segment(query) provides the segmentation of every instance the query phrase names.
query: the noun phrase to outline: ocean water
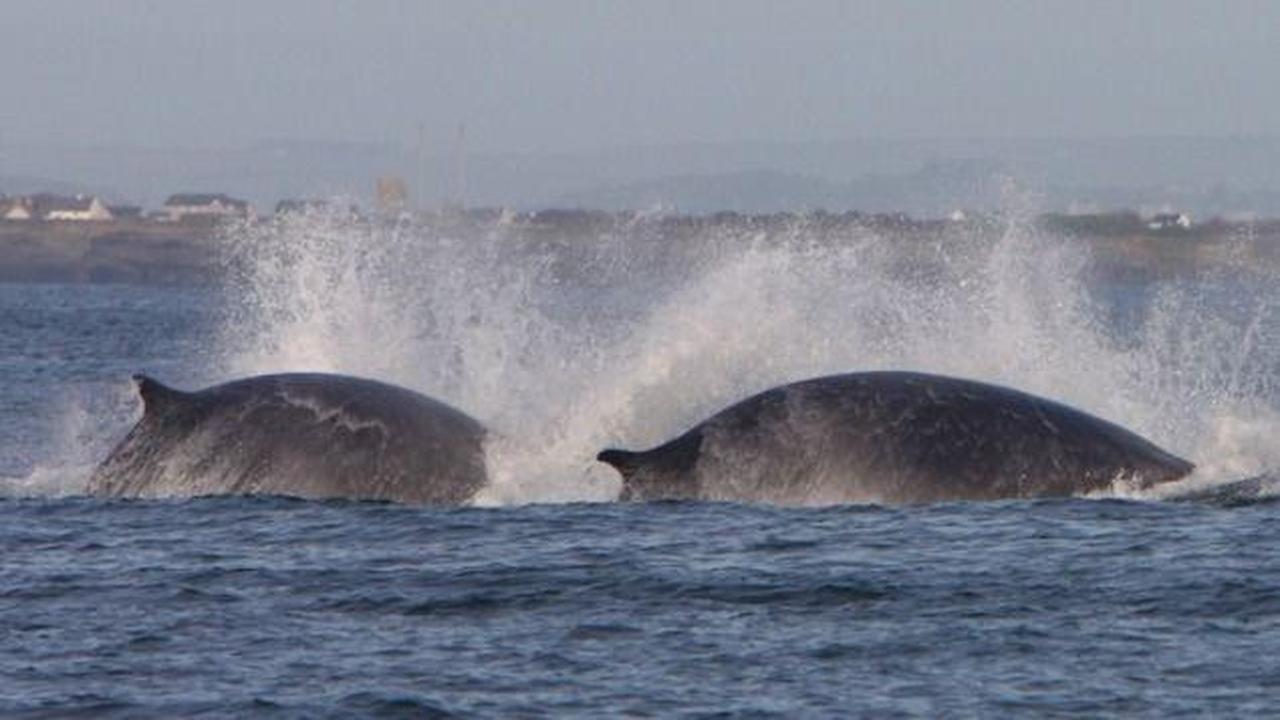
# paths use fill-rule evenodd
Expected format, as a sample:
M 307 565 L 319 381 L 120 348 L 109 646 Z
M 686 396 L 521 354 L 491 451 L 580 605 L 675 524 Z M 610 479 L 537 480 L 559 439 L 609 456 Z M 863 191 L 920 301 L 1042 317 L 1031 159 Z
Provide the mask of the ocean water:
M 532 239 L 501 223 L 464 235 L 437 228 L 366 226 L 326 214 L 230 234 L 224 282 L 209 288 L 0 284 L 0 715 L 7 717 L 858 716 L 1267 716 L 1280 680 L 1280 516 L 1278 512 L 1280 323 L 1275 278 L 1249 263 L 1166 274 L 1100 272 L 1088 248 L 1011 223 L 1003 232 L 914 248 L 908 256 L 867 232 L 828 238 L 807 227 L 713 233 L 673 248 L 642 227 L 615 227 L 584 242 Z M 1034 502 L 961 503 L 914 507 L 783 507 L 704 503 L 613 504 L 618 479 L 590 458 L 605 445 L 649 446 L 754 390 L 825 372 L 901 367 L 993 380 L 1066 401 L 1126 425 L 1199 464 L 1195 476 L 1169 490 Z M 177 498 L 137 502 L 83 497 L 87 475 L 140 413 L 129 375 L 140 370 L 188 388 L 271 370 L 338 370 L 397 382 L 453 402 L 498 431 L 488 457 L 491 485 L 472 507 L 448 509 L 274 498 Z

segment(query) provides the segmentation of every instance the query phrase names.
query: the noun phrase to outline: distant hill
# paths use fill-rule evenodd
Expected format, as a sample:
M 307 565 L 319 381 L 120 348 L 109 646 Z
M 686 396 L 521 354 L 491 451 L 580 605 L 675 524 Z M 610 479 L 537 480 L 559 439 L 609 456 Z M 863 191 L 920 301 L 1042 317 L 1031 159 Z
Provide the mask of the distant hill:
M 939 216 L 957 208 L 998 205 L 1000 168 L 993 163 L 977 161 L 957 161 L 930 164 L 913 173 L 898 175 L 875 175 L 848 182 L 838 182 L 815 176 L 764 170 L 692 175 L 679 175 L 609 186 L 564 196 L 552 202 L 556 206 L 613 210 L 642 209 L 660 206 L 697 214 L 730 211 L 745 213 L 814 210 L 820 209 L 834 211 L 859 210 L 871 212 L 901 211 L 924 216 Z
M 1155 137 L 1151 138 L 863 139 L 846 141 L 681 143 L 548 153 L 466 153 L 462 178 L 451 176 L 451 148 L 441 143 L 421 149 L 414 143 L 358 143 L 279 140 L 226 149 L 173 149 L 6 144 L 0 172 L 13 177 L 67 179 L 38 189 L 63 192 L 84 188 L 153 208 L 174 192 L 222 192 L 249 199 L 261 210 L 284 198 L 348 195 L 369 200 L 377 176 L 394 175 L 407 181 L 411 203 L 420 208 L 440 208 L 461 184 L 464 204 L 529 210 L 557 206 L 646 209 L 660 203 L 691 212 L 826 209 L 935 215 L 956 208 L 983 209 L 1008 206 L 1010 187 L 1037 203 L 1036 211 L 1129 208 L 1186 210 L 1198 217 L 1248 214 L 1280 216 L 1280 137 Z M 0 190 L 21 192 L 35 183 Z
M 766 170 L 716 174 L 678 175 L 607 186 L 562 196 L 549 204 L 559 207 L 600 209 L 613 211 L 665 207 L 682 212 L 707 213 L 719 211 L 750 212 L 772 212 L 800 209 L 833 207 L 844 202 L 845 186 L 821 178 Z

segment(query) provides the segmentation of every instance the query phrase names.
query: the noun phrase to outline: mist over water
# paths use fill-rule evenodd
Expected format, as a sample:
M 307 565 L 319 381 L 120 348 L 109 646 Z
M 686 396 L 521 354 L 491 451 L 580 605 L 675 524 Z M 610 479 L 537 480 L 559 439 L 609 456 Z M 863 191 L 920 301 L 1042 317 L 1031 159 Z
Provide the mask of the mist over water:
M 1107 285 L 1085 242 L 1042 233 L 1015 211 L 997 228 L 908 242 L 850 226 L 833 229 L 815 215 L 784 224 L 708 223 L 691 236 L 667 237 L 663 218 L 622 220 L 565 235 L 526 219 L 503 218 L 480 226 L 449 221 L 368 224 L 340 211 L 317 209 L 270 224 L 240 228 L 228 234 L 228 293 L 216 347 L 226 377 L 277 371 L 332 371 L 379 378 L 434 395 L 472 414 L 497 432 L 489 447 L 491 485 L 479 502 L 489 504 L 612 499 L 619 488 L 616 474 L 592 459 L 604 446 L 643 448 L 662 442 L 728 404 L 774 385 L 829 373 L 879 369 L 911 369 L 987 380 L 1058 399 L 1124 425 L 1200 465 L 1191 485 L 1241 478 L 1280 468 L 1280 401 L 1273 381 L 1277 368 L 1276 279 L 1243 268 L 1191 272 L 1133 287 Z

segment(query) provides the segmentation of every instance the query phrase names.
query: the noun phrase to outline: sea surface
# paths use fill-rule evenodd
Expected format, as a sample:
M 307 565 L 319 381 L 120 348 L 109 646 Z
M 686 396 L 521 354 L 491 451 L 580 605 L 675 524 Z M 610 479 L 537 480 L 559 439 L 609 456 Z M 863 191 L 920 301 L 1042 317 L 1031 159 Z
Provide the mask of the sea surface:
M 948 285 L 929 304 L 950 319 L 910 337 L 866 331 L 853 350 L 785 334 L 854 316 L 859 328 L 892 321 L 892 311 L 916 309 L 917 290 L 887 279 L 841 297 L 809 265 L 794 284 L 771 284 L 796 268 L 768 253 L 721 266 L 629 315 L 609 307 L 635 305 L 638 289 L 590 304 L 601 325 L 637 324 L 697 305 L 634 343 L 607 332 L 608 347 L 576 339 L 580 318 L 562 300 L 531 325 L 538 292 L 484 290 L 482 304 L 463 303 L 454 325 L 440 311 L 405 334 L 404 295 L 380 291 L 422 270 L 380 267 L 354 280 L 330 265 L 282 264 L 271 275 L 216 289 L 0 284 L 0 716 L 6 717 L 1000 717 L 1228 717 L 1273 715 L 1280 688 L 1280 506 L 1270 491 L 1215 493 L 1211 489 L 1269 472 L 1277 444 L 1268 376 L 1276 370 L 1267 280 L 1237 278 L 1188 292 L 1147 277 L 1081 285 Z M 589 460 L 605 441 L 642 447 L 772 377 L 798 377 L 843 363 L 850 368 L 912 364 L 916 367 L 1011 381 L 1118 419 L 1214 471 L 1192 496 L 1128 496 L 899 507 L 781 507 L 710 503 L 613 504 L 616 481 Z M 269 498 L 96 499 L 83 496 L 85 478 L 140 412 L 129 374 L 143 370 L 183 388 L 291 366 L 356 372 L 396 380 L 445 397 L 514 436 L 536 435 L 493 468 L 501 488 L 480 507 L 449 509 Z M 775 325 L 734 315 L 757 292 L 783 318 Z M 390 314 L 383 344 L 356 354 L 350 339 Z M 814 298 L 842 299 L 852 311 L 823 316 Z M 564 347 L 550 366 L 517 349 Z M 964 338 L 939 335 L 964 322 L 965 352 L 937 353 Z M 548 405 L 555 414 L 576 406 L 578 423 L 536 415 Z M 588 354 L 612 370 L 594 374 L 573 363 Z M 545 377 L 545 396 L 508 390 Z M 1000 265 L 995 275 L 1018 278 L 1036 268 Z M 720 374 L 739 378 L 698 396 Z M 800 339 L 827 354 L 797 356 Z M 411 374 L 418 365 L 454 369 Z
M 1271 715 L 1280 681 L 1280 516 L 1274 503 L 1239 507 L 1104 500 L 948 505 L 907 509 L 862 508 L 792 509 L 711 504 L 582 504 L 451 510 L 271 499 L 207 499 L 161 502 L 16 500 L 0 504 L 5 569 L 0 584 L 0 714 L 11 717 L 671 716 L 1125 716 L 1180 717 Z

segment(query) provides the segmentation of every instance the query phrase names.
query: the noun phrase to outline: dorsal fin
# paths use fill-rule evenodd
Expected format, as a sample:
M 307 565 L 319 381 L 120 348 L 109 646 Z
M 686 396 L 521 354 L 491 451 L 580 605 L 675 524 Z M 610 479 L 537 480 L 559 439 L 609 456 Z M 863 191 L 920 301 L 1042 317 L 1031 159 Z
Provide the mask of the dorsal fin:
M 150 413 L 161 412 L 172 406 L 185 397 L 186 393 L 170 388 L 150 377 L 143 374 L 134 374 L 132 378 L 144 403 L 144 413 Z
M 635 473 L 642 466 L 663 472 L 687 473 L 693 468 L 697 461 L 703 438 L 701 428 L 696 428 L 663 445 L 646 451 L 630 451 L 612 448 L 601 451 L 597 456 L 597 460 L 615 467 L 626 481 L 630 481 Z
M 624 478 L 628 478 L 636 468 L 638 459 L 642 453 L 629 451 L 618 449 L 607 449 L 600 452 L 597 456 L 597 460 L 608 464 L 614 467 Z

